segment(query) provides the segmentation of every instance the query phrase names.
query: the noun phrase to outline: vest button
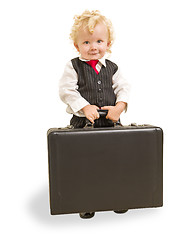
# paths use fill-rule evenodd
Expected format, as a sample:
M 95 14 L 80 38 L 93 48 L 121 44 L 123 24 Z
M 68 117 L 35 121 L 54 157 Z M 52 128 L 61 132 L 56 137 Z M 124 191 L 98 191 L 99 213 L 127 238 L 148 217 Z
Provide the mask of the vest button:
M 101 81 L 100 80 L 96 83 L 101 84 Z
M 101 92 L 103 90 L 100 88 L 99 87 L 98 92 Z

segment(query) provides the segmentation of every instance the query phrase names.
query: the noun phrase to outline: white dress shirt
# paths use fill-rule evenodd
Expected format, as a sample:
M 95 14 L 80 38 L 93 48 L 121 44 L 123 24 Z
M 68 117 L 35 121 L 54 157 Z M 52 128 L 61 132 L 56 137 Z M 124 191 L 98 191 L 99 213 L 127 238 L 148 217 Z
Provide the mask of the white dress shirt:
M 80 117 L 86 117 L 81 109 L 85 106 L 91 104 L 85 99 L 84 99 L 78 91 L 78 78 L 77 73 L 73 67 L 72 63 L 70 60 L 66 65 L 62 76 L 59 83 L 59 95 L 61 99 L 67 106 L 67 107 L 66 111 L 71 114 L 73 114 Z M 119 68 L 118 69 L 112 78 L 113 85 L 112 86 L 114 90 L 114 92 L 116 96 L 116 103 L 120 101 L 128 103 L 129 96 L 130 86 L 126 80 L 121 76 Z M 102 65 L 106 68 L 106 64 L 104 56 L 101 60 L 100 58 L 99 61 L 96 66 L 98 73 L 101 69 Z M 80 59 L 80 60 L 84 61 L 88 61 L 81 58 Z

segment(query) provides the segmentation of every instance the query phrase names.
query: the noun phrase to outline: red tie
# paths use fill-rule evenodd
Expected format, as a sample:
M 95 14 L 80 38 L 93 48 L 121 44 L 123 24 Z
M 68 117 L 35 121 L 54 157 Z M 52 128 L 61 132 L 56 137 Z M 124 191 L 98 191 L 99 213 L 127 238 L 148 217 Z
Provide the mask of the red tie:
M 99 60 L 89 60 L 91 61 L 87 61 L 87 62 L 94 70 L 97 74 L 99 73 L 96 68 L 96 66 Z

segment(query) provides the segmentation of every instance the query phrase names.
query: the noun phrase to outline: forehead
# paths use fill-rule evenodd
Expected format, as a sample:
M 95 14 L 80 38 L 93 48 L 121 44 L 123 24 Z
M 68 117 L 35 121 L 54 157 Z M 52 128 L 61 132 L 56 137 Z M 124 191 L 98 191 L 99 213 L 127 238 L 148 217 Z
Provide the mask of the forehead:
M 108 30 L 105 24 L 103 23 L 97 23 L 93 30 L 93 33 L 90 32 L 88 28 L 89 27 L 81 27 L 78 32 L 78 38 L 96 38 L 94 37 L 98 38 L 97 37 L 107 38 L 108 36 Z

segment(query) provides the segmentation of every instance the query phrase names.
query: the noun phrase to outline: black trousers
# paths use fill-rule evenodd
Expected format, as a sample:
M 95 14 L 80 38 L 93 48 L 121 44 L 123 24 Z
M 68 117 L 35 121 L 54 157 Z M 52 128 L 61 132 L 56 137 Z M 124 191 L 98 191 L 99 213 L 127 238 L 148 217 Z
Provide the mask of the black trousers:
M 73 116 L 70 121 L 70 125 L 73 125 L 75 129 L 76 128 L 82 128 L 86 126 L 87 122 L 89 122 L 89 120 L 88 120 L 84 117 L 80 117 L 73 115 Z M 104 118 L 106 117 L 101 117 L 98 119 L 96 119 L 94 124 L 94 128 L 105 127 L 113 127 L 114 125 L 114 123 L 109 119 Z M 120 118 L 117 123 L 119 126 L 120 122 Z

